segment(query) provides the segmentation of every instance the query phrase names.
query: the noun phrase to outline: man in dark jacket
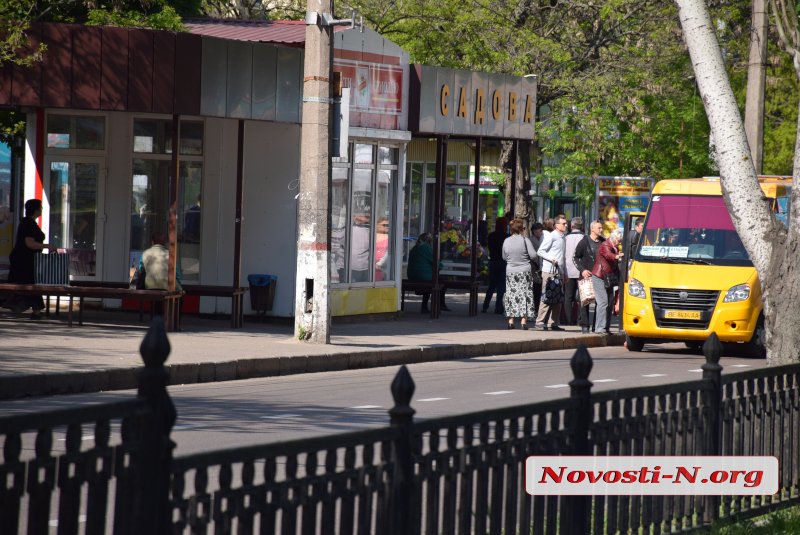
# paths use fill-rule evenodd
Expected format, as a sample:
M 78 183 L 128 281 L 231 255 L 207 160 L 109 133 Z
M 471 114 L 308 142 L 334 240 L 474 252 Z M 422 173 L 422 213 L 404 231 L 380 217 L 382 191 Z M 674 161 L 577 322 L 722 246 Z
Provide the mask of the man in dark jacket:
M 587 279 L 591 280 L 591 274 L 600 245 L 604 240 L 602 235 L 603 225 L 601 221 L 597 220 L 591 223 L 590 228 L 590 234 L 582 239 L 576 247 L 573 256 L 573 261 L 575 265 L 580 271 L 581 278 Z M 582 333 L 589 334 L 589 305 L 579 307 L 579 323 Z
M 499 217 L 496 221 L 495 230 L 488 235 L 489 263 L 489 284 L 485 297 L 482 310 L 485 314 L 487 312 L 494 292 L 496 291 L 495 314 L 504 314 L 503 301 L 503 297 L 505 293 L 506 262 L 502 257 L 502 253 L 503 243 L 507 236 L 507 223 L 505 218 Z

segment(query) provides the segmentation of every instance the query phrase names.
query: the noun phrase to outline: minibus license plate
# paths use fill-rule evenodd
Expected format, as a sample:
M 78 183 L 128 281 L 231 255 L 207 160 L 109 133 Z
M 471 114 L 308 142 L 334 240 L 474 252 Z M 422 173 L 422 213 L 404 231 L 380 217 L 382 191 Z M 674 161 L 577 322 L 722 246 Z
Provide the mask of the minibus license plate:
M 697 320 L 701 320 L 701 311 L 669 310 L 665 311 L 665 318 L 670 319 L 678 319 Z

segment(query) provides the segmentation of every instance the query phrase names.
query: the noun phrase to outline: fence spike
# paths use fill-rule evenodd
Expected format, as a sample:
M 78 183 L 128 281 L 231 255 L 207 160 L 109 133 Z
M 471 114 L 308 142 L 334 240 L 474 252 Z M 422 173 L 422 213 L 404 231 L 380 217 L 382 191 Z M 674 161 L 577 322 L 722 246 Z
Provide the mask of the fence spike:
M 593 367 L 593 362 L 587 348 L 584 344 L 578 344 L 576 350 L 571 359 L 570 364 L 575 380 L 587 380 Z
M 391 384 L 391 391 L 395 404 L 395 408 L 408 407 L 415 390 L 415 384 L 406 366 L 402 365 Z
M 703 344 L 702 351 L 706 359 L 706 363 L 711 364 L 718 364 L 722 354 L 723 347 L 716 333 L 712 332 L 711 334 Z
M 151 323 L 147 333 L 140 346 L 140 353 L 146 367 L 151 368 L 157 368 L 163 366 L 171 350 L 171 346 L 167 337 L 164 322 L 162 316 L 155 316 Z

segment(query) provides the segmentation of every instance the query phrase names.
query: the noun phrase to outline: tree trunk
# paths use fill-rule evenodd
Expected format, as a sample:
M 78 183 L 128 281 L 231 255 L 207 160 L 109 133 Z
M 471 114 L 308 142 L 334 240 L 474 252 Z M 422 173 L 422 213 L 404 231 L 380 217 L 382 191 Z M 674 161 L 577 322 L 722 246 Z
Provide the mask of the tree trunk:
M 764 105 L 767 53 L 768 28 L 767 0 L 753 0 L 751 22 L 750 45 L 745 112 L 745 129 L 756 173 L 762 173 L 763 149 Z
M 517 176 L 515 207 L 515 216 L 522 219 L 524 223 L 524 234 L 529 237 L 533 221 L 530 198 L 531 181 L 530 180 L 530 141 L 519 141 L 518 148 L 519 153 L 517 159 Z
M 500 165 L 506 178 L 504 192 L 506 207 L 514 207 L 514 217 L 522 219 L 524 224 L 524 235 L 530 235 L 530 230 L 533 223 L 533 215 L 531 211 L 530 192 L 531 185 L 530 178 L 530 141 L 518 141 L 518 152 L 515 164 L 514 151 L 514 141 L 503 141 L 500 156 Z M 516 164 L 516 177 L 515 198 L 511 199 L 511 184 L 514 174 L 512 170 Z
M 793 187 L 793 201 L 789 232 L 777 221 L 767 204 L 760 200 L 763 196 L 751 158 L 741 118 L 727 76 L 719 47 L 705 3 L 701 0 L 676 0 L 684 36 L 692 60 L 698 86 L 716 143 L 722 191 L 735 227 L 757 271 L 762 288 L 767 351 L 770 364 L 798 361 L 797 349 L 800 345 L 800 331 L 794 323 L 800 315 L 800 277 L 796 269 L 799 243 L 796 226 L 798 222 L 798 189 Z M 794 184 L 798 182 L 796 165 Z M 796 159 L 798 146 L 796 141 Z

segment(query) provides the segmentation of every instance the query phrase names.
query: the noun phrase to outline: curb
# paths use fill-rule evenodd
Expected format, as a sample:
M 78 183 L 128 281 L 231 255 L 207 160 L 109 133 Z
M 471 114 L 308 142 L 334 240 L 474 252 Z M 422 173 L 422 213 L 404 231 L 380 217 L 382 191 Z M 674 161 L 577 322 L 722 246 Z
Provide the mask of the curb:
M 447 344 L 347 353 L 336 353 L 319 355 L 266 357 L 217 362 L 169 364 L 165 366 L 170 376 L 169 385 L 205 383 L 322 372 L 338 371 L 492 356 L 567 349 L 574 349 L 580 344 L 589 347 L 622 346 L 625 338 L 621 333 L 608 336 L 586 335 L 572 337 L 472 344 Z M 76 372 L 24 374 L 0 377 L 0 400 L 39 396 L 137 389 L 139 367 L 89 370 Z

